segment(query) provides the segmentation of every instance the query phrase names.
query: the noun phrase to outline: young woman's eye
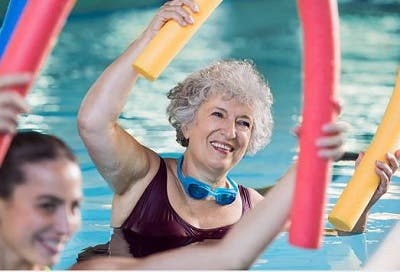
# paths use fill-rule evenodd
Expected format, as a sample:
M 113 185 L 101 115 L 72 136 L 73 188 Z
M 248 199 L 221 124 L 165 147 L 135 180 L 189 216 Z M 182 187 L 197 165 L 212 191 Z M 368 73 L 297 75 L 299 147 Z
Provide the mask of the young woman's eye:
M 74 213 L 80 212 L 80 202 L 76 201 L 78 202 L 75 202 L 73 203 L 71 208 Z
M 50 213 L 48 214 L 55 212 L 57 208 L 57 205 L 53 203 L 41 203 L 40 205 L 39 203 L 39 208 L 47 213 Z
M 223 116 L 224 115 L 220 112 L 213 112 L 212 115 L 217 117 L 222 118 Z

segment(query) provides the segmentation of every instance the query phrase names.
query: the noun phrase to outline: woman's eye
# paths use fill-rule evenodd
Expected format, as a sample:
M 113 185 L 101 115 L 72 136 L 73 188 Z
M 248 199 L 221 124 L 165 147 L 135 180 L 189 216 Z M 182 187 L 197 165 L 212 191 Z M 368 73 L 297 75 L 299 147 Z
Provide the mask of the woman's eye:
M 80 202 L 74 202 L 72 205 L 72 211 L 75 212 L 80 212 Z
M 222 118 L 223 116 L 224 115 L 220 112 L 213 112 L 212 115 L 218 117 Z
M 245 127 L 250 128 L 251 125 L 250 122 L 243 120 L 239 120 L 238 123 L 239 125 Z
M 39 204 L 39 208 L 44 211 L 48 213 L 52 213 L 56 211 L 57 205 L 52 203 L 41 203 L 43 204 Z

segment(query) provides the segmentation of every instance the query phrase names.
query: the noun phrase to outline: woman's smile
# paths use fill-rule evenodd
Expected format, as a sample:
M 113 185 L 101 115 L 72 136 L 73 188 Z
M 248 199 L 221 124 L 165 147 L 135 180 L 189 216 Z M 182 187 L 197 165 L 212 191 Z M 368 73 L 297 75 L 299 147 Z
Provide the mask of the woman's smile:
M 224 143 L 216 141 L 212 141 L 210 142 L 214 149 L 219 152 L 225 154 L 227 154 L 234 151 L 234 149 L 231 145 Z

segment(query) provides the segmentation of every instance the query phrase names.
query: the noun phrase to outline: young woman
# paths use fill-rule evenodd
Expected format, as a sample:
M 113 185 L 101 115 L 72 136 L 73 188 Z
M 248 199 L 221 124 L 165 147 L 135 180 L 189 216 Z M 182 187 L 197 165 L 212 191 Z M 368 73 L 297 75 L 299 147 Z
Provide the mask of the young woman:
M 81 172 L 76 158 L 64 143 L 55 137 L 34 132 L 24 132 L 15 134 L 8 152 L 0 168 L 0 269 L 41 270 L 56 263 L 66 243 L 75 231 L 79 228 L 81 219 L 79 206 L 82 197 L 81 188 Z

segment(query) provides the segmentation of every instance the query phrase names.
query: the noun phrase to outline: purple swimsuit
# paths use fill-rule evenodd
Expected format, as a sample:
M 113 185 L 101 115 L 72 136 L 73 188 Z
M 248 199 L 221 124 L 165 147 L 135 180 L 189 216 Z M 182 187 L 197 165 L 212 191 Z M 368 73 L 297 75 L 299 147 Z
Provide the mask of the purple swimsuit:
M 166 165 L 162 157 L 160 160 L 160 167 L 157 173 L 146 189 L 131 213 L 119 230 L 121 230 L 125 239 L 128 244 L 130 253 L 135 257 L 142 257 L 151 254 L 169 249 L 183 246 L 208 239 L 221 239 L 233 225 L 231 225 L 210 229 L 199 229 L 189 224 L 180 217 L 173 209 L 168 199 L 167 190 L 167 174 Z M 239 190 L 242 201 L 242 215 L 246 212 L 250 210 L 251 206 L 248 188 L 239 185 Z

